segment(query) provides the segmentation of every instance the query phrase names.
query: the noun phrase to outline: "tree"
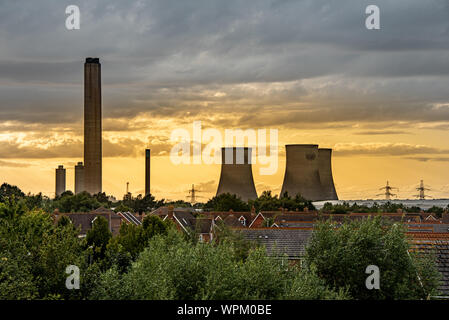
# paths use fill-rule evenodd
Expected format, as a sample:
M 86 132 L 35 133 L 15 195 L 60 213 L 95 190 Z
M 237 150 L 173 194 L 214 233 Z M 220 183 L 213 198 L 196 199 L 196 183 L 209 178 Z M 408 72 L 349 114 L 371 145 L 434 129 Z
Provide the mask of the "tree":
M 86 239 L 86 245 L 92 248 L 94 260 L 96 260 L 104 258 L 106 247 L 108 243 L 112 236 L 112 234 L 109 228 L 108 222 L 103 216 L 99 216 L 94 219 L 92 228 L 87 232 Z
M 17 186 L 13 186 L 9 184 L 5 183 L 3 183 L 0 187 L 0 202 L 4 202 L 7 200 L 5 199 L 10 199 L 13 197 L 17 200 L 25 197 L 25 195 Z
M 103 273 L 97 286 L 92 293 L 91 299 L 174 299 L 179 300 L 232 299 L 236 300 L 259 299 L 297 299 L 315 297 L 340 299 L 346 296 L 337 293 L 328 288 L 314 276 L 307 273 L 300 273 L 297 267 L 288 265 L 285 258 L 274 258 L 267 255 L 264 247 L 257 247 L 251 250 L 245 260 L 240 259 L 238 252 L 232 241 L 222 241 L 213 245 L 201 243 L 193 244 L 175 230 L 170 230 L 167 235 L 158 235 L 150 240 L 149 245 L 132 265 L 127 272 L 122 273 L 114 267 Z M 298 277 L 306 277 L 302 282 Z M 312 287 L 319 283 L 320 287 Z
M 81 241 L 77 236 L 77 232 L 71 225 L 55 226 L 50 215 L 41 211 L 32 211 L 16 217 L 10 220 L 0 218 L 0 297 L 4 299 L 42 299 L 68 297 L 74 294 L 65 288 L 65 281 L 66 277 L 65 270 L 68 265 L 80 265 L 82 253 Z
M 441 218 L 443 214 L 444 210 L 443 208 L 435 206 L 433 206 L 430 208 L 425 212 L 430 213 L 436 214 L 434 215 L 438 218 Z
M 305 199 L 300 195 L 298 194 L 293 198 L 290 197 L 286 191 L 279 199 L 276 194 L 273 196 L 271 191 L 263 191 L 261 195 L 255 200 L 250 200 L 249 203 L 250 206 L 254 206 L 257 211 L 277 211 L 283 208 L 292 211 L 303 211 L 306 207 L 310 210 L 316 210 L 312 202 Z
M 111 239 L 108 245 L 108 250 L 109 256 L 117 261 L 120 260 L 120 270 L 124 270 L 132 260 L 135 260 L 148 244 L 148 241 L 156 235 L 166 235 L 171 226 L 170 222 L 165 222 L 157 216 L 146 216 L 143 220 L 142 226 L 137 226 L 133 224 L 122 224 L 119 235 Z
M 224 193 L 219 195 L 212 198 L 206 203 L 205 208 L 210 209 L 214 211 L 228 211 L 232 210 L 237 212 L 242 211 L 249 211 L 249 206 L 247 202 L 242 201 L 240 197 L 237 197 L 237 195 L 228 193 Z
M 83 192 L 75 195 L 70 191 L 63 193 L 60 197 L 55 199 L 54 204 L 55 208 L 58 208 L 59 211 L 63 213 L 78 212 L 89 212 L 98 208 L 103 205 L 97 199 L 86 192 Z
M 337 291 L 348 289 L 351 296 L 360 299 L 419 299 L 436 294 L 439 276 L 434 260 L 429 261 L 430 257 L 410 252 L 410 247 L 405 234 L 406 229 L 403 225 L 395 224 L 378 216 L 374 218 L 368 218 L 357 221 L 347 222 L 338 227 L 329 221 L 318 223 L 306 251 L 305 263 L 307 267 L 314 269 L 320 278 L 324 279 L 326 285 Z M 365 281 L 368 276 L 365 271 L 369 265 L 376 265 L 380 270 L 380 290 L 368 290 L 365 285 Z

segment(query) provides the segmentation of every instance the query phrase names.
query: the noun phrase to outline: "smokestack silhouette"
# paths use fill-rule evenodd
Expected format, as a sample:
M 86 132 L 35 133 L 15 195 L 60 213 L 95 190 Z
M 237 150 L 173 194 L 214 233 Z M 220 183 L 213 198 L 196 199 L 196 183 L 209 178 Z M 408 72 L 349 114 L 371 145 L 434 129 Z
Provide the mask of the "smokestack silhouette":
M 78 163 L 75 167 L 75 194 L 78 194 L 84 191 L 85 191 L 84 180 L 84 166 L 82 162 L 78 162 Z
M 146 149 L 145 152 L 145 195 L 151 194 L 150 193 L 150 149 Z
M 286 167 L 283 184 L 281 192 L 281 196 L 288 191 L 288 195 L 294 197 L 298 193 L 306 199 L 312 201 L 323 200 L 323 194 L 319 174 L 318 145 L 312 144 L 299 144 L 295 145 L 286 145 Z
M 56 196 L 59 196 L 66 191 L 66 169 L 61 165 L 60 164 L 56 170 L 56 183 L 55 192 Z
M 102 122 L 101 99 L 101 65 L 98 58 L 86 58 L 84 69 L 84 176 L 84 189 L 91 194 L 96 194 L 102 191 Z
M 332 172 L 332 166 L 331 161 L 332 153 L 332 149 L 324 148 L 318 148 L 318 155 L 319 173 L 323 195 L 322 200 L 339 200 L 335 189 Z
M 222 148 L 222 162 L 220 179 L 216 196 L 226 193 L 235 194 L 244 201 L 257 198 L 257 194 L 254 183 L 252 171 L 251 158 L 251 148 L 233 148 Z

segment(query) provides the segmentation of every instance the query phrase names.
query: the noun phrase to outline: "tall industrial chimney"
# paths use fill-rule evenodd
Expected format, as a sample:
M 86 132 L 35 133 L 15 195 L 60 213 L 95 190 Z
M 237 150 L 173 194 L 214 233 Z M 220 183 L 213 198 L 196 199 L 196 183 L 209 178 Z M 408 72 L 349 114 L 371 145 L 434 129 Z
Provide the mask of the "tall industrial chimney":
M 85 172 L 84 184 L 85 190 L 91 194 L 96 194 L 102 191 L 102 121 L 101 98 L 101 65 L 98 58 L 86 58 L 84 69 L 84 174 Z
M 151 194 L 150 193 L 150 149 L 146 149 L 145 152 L 145 195 Z
M 66 169 L 61 165 L 60 164 L 56 170 L 56 185 L 55 192 L 56 196 L 59 196 L 66 191 Z
M 222 148 L 222 162 L 220 179 L 216 196 L 226 193 L 235 194 L 244 201 L 257 198 L 257 194 L 254 183 L 252 171 L 251 158 L 251 148 L 232 148 Z
M 286 167 L 283 184 L 281 192 L 281 197 L 286 191 L 290 197 L 295 197 L 298 193 L 306 199 L 312 201 L 323 200 L 323 194 L 320 179 L 319 172 L 318 149 L 318 145 L 312 144 L 298 144 L 296 145 L 286 145 Z
M 323 148 L 319 148 L 318 153 L 319 173 L 323 194 L 322 200 L 339 200 L 335 189 L 332 172 L 331 158 L 332 154 L 332 149 Z
M 83 162 L 78 162 L 78 163 L 75 167 L 75 194 L 78 194 L 84 191 L 85 191 L 85 181 L 84 183 L 85 175 Z

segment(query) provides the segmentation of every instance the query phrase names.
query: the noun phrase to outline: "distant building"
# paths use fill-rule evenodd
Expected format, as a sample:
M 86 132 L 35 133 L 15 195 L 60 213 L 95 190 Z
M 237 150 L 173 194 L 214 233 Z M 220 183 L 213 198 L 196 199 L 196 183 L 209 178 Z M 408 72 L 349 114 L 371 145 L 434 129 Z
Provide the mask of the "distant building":
M 61 164 L 56 170 L 56 177 L 55 192 L 56 196 L 59 196 L 66 191 L 66 170 Z
M 86 213 L 63 213 L 55 212 L 55 223 L 63 216 L 67 216 L 75 227 L 80 229 L 79 237 L 85 237 L 88 231 L 92 228 L 94 220 L 100 216 L 105 218 L 108 222 L 109 229 L 113 235 L 118 235 L 122 221 L 121 215 L 116 214 L 113 210 L 107 209 L 101 207 L 93 211 Z
M 75 194 L 78 194 L 84 191 L 85 191 L 84 176 L 84 166 L 82 162 L 78 162 L 78 163 L 75 167 Z

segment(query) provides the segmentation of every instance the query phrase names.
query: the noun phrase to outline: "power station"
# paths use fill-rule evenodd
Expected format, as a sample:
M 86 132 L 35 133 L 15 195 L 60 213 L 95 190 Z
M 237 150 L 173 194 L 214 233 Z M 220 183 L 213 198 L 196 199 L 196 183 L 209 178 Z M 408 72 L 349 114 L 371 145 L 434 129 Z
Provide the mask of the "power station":
M 289 196 L 293 197 L 299 194 L 306 199 L 311 201 L 330 200 L 338 200 L 333 179 L 331 161 L 332 149 L 319 149 L 317 144 L 295 144 L 293 145 L 286 145 L 286 166 L 284 180 L 281 191 L 281 196 L 287 192 Z
M 86 58 L 84 66 L 84 163 L 79 161 L 75 167 L 75 194 L 85 191 L 93 195 L 102 192 L 102 101 L 101 78 L 101 66 L 99 58 Z M 291 196 L 298 194 L 311 201 L 328 200 L 338 200 L 332 173 L 332 149 L 318 148 L 317 144 L 294 144 L 286 146 L 286 168 L 281 193 L 281 197 L 286 191 Z M 257 194 L 252 173 L 252 149 L 247 147 L 224 147 L 222 151 L 221 173 L 216 195 L 227 193 L 238 195 L 243 201 L 257 198 Z M 66 191 L 66 170 L 60 165 L 56 170 L 56 196 Z M 151 150 L 145 148 L 145 195 L 150 194 Z M 191 195 L 194 197 L 194 190 Z
M 216 195 L 227 193 L 234 194 L 241 198 L 244 201 L 257 198 L 257 194 L 253 178 L 251 160 L 251 148 L 243 147 L 233 147 L 229 148 L 222 148 L 222 158 L 221 173 L 218 187 Z
M 62 166 L 64 165 L 59 165 L 57 169 L 56 170 L 56 182 L 55 195 L 58 196 L 59 196 L 66 191 L 66 169 Z
M 102 191 L 102 123 L 101 80 L 101 65 L 98 58 L 86 58 L 84 69 L 84 187 L 87 192 L 91 194 L 96 194 Z

